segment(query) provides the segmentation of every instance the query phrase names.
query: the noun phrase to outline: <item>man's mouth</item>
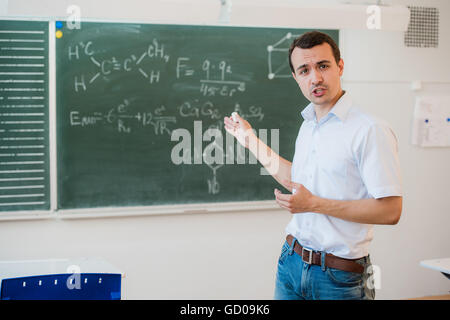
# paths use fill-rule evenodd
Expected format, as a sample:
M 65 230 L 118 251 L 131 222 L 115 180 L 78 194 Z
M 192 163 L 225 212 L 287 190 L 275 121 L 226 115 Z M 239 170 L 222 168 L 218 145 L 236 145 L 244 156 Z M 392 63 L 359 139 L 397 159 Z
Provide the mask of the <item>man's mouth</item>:
M 326 92 L 326 88 L 320 87 L 316 88 L 312 91 L 312 93 L 315 97 L 319 97 L 323 96 Z

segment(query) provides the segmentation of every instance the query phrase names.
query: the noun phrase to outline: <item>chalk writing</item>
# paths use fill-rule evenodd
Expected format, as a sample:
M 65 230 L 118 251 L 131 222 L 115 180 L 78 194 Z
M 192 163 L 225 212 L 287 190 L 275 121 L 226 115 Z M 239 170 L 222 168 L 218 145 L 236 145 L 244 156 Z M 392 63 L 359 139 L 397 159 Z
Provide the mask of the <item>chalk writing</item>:
M 130 54 L 128 57 L 120 59 L 114 56 L 107 58 L 101 58 L 96 56 L 95 45 L 93 41 L 83 42 L 68 47 L 68 55 L 69 61 L 75 61 L 81 59 L 82 55 L 88 58 L 97 70 L 92 74 L 87 75 L 81 74 L 74 77 L 74 88 L 75 92 L 87 91 L 89 85 L 100 79 L 105 78 L 119 72 L 137 72 L 142 77 L 148 80 L 148 83 L 153 84 L 159 83 L 161 78 L 161 71 L 155 63 L 152 67 L 144 66 L 143 61 L 148 60 L 152 63 L 161 62 L 166 65 L 170 60 L 170 56 L 165 50 L 165 46 L 156 39 L 153 39 L 152 43 L 148 45 L 147 49 L 143 52 Z
M 144 112 L 140 111 L 134 112 L 130 109 L 130 102 L 125 98 L 122 103 L 110 109 L 105 113 L 96 111 L 86 114 L 84 114 L 77 110 L 70 111 L 70 125 L 83 127 L 103 125 L 113 125 L 119 133 L 124 133 L 128 134 L 132 132 L 132 121 L 143 127 L 149 126 L 153 127 L 154 135 L 161 135 L 166 134 L 170 136 L 172 131 L 170 124 L 176 124 L 177 120 L 175 116 L 166 115 L 165 112 L 166 111 L 165 106 L 160 106 L 152 111 Z

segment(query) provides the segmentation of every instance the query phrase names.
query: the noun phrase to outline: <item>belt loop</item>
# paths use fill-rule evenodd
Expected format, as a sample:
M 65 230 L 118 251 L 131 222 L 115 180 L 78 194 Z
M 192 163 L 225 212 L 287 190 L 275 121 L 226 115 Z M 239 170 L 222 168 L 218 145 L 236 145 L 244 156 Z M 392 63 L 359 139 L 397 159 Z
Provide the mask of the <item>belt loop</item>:
M 321 267 L 322 271 L 324 271 L 325 273 L 326 269 L 326 252 L 323 252 L 322 250 L 321 255 Z
M 294 251 L 294 247 L 296 240 L 296 239 L 294 236 L 291 244 L 289 248 L 289 255 L 292 255 Z

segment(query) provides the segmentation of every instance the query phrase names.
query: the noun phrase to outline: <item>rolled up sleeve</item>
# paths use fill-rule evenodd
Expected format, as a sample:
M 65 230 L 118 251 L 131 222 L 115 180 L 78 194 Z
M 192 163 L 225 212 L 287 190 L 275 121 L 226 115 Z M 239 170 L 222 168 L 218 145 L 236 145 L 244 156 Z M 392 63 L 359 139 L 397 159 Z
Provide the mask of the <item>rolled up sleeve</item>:
M 398 143 L 396 135 L 390 127 L 386 124 L 374 123 L 368 129 L 360 147 L 360 155 L 359 164 L 361 177 L 368 191 L 369 195 L 376 199 L 391 196 L 402 196 L 402 184 L 398 151 Z

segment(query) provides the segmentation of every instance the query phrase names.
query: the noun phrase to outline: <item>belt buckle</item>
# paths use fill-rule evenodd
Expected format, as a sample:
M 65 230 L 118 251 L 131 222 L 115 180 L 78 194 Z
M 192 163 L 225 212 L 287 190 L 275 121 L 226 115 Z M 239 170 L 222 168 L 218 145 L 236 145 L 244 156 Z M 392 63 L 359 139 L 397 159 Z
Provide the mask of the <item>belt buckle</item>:
M 302 248 L 302 261 L 308 264 L 311 264 L 312 262 L 313 250 L 311 249 L 307 249 L 303 247 Z M 304 251 L 305 251 L 309 252 L 309 256 L 308 261 L 305 261 L 304 258 Z

